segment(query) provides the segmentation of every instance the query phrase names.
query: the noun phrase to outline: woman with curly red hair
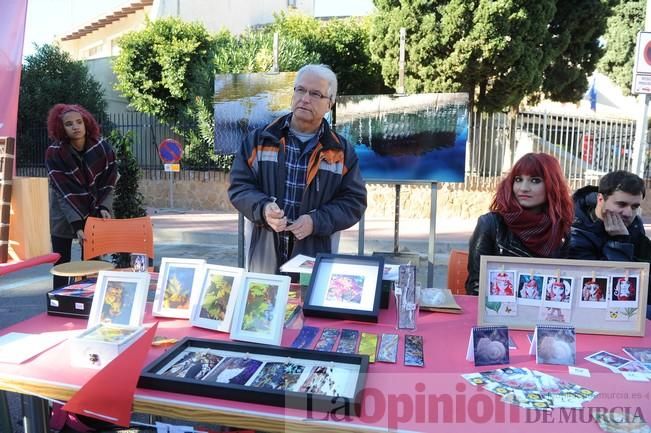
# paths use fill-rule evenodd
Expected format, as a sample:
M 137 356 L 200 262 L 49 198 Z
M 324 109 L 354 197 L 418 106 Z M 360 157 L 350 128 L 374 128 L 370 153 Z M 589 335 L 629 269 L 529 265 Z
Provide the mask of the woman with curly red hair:
M 45 161 L 49 179 L 50 230 L 53 251 L 62 255 L 57 264 L 71 261 L 71 252 L 72 240 L 76 238 L 83 242 L 83 230 L 86 219 L 90 216 L 110 218 L 114 189 L 118 175 L 115 154 L 110 143 L 101 137 L 98 123 L 84 107 L 77 105 L 57 104 L 49 110 L 47 124 L 49 137 L 53 140 L 46 152 Z M 52 287 L 57 288 L 67 284 L 68 278 L 55 276 Z
M 466 282 L 466 293 L 473 295 L 478 295 L 480 264 L 481 255 L 559 258 L 568 256 L 570 231 L 574 213 L 574 208 L 568 186 L 558 161 L 552 156 L 542 153 L 527 153 L 516 163 L 507 177 L 500 182 L 490 208 L 490 212 L 480 217 L 469 244 L 468 278 Z

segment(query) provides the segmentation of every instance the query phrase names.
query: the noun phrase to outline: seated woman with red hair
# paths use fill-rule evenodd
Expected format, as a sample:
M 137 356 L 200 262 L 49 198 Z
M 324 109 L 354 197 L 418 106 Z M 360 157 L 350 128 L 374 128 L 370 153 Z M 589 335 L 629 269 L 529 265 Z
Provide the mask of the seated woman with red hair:
M 488 213 L 480 217 L 469 244 L 468 278 L 466 282 L 466 293 L 473 295 L 478 295 L 480 264 L 481 255 L 555 258 L 568 256 L 569 236 L 574 213 L 574 207 L 567 184 L 558 161 L 552 156 L 542 153 L 527 153 L 516 163 L 506 178 L 501 181 Z

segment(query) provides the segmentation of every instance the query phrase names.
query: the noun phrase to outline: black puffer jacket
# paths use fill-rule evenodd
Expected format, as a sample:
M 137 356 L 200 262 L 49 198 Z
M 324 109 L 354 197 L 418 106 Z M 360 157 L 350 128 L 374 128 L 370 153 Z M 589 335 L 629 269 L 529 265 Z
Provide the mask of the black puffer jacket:
M 572 226 L 572 231 L 570 245 L 570 257 L 575 259 L 621 261 L 651 261 L 651 242 L 646 236 L 643 223 L 640 217 L 636 216 L 629 228 L 629 235 L 619 236 L 611 236 L 606 232 L 603 221 L 594 217 L 594 212 L 597 202 L 597 194 L 598 190 L 596 186 L 587 186 L 576 191 L 573 196 L 575 204 L 575 216 Z
M 498 213 L 490 212 L 479 217 L 476 227 L 469 243 L 468 278 L 466 282 L 466 292 L 470 295 L 477 295 L 479 286 L 480 261 L 481 255 L 527 257 L 536 257 L 515 234 L 511 232 L 501 216 Z M 567 257 L 568 251 L 569 243 L 564 240 L 563 244 L 548 257 L 552 258 Z

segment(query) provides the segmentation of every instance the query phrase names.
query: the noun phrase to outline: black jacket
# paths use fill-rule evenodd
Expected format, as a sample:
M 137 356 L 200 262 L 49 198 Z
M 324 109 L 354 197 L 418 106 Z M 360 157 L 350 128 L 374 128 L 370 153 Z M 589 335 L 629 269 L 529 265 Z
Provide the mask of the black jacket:
M 470 295 L 477 295 L 479 286 L 480 260 L 482 255 L 501 256 L 530 257 L 536 257 L 513 232 L 511 232 L 503 219 L 498 213 L 490 212 L 479 217 L 477 224 L 469 244 L 468 277 L 466 281 L 466 292 Z M 548 257 L 552 258 L 567 257 L 569 243 L 564 241 L 562 245 Z
M 307 180 L 300 205 L 299 215 L 310 213 L 313 223 L 313 233 L 304 239 L 295 241 L 291 257 L 301 254 L 315 256 L 320 252 L 328 254 L 331 250 L 331 234 L 347 229 L 359 221 L 367 206 L 367 192 L 359 167 L 359 162 L 353 147 L 345 139 L 334 132 L 324 119 L 322 133 L 312 153 L 307 169 Z M 229 197 L 233 206 L 254 224 L 248 258 L 249 264 L 248 270 L 254 272 L 277 273 L 279 265 L 279 236 L 264 222 L 263 209 L 273 195 L 281 204 L 284 198 L 286 174 L 284 149 L 289 129 L 286 125 L 287 115 L 276 120 L 265 127 L 253 131 L 247 136 L 235 157 L 230 175 L 231 183 L 228 190 Z
M 572 225 L 570 247 L 570 257 L 575 259 L 594 260 L 627 261 L 651 261 L 651 242 L 646 236 L 642 220 L 639 216 L 635 217 L 632 224 L 628 227 L 629 235 L 619 236 L 611 236 L 606 232 L 603 221 L 594 217 L 594 211 L 596 206 L 598 190 L 596 186 L 587 186 L 576 191 L 573 196 L 575 207 L 575 217 Z

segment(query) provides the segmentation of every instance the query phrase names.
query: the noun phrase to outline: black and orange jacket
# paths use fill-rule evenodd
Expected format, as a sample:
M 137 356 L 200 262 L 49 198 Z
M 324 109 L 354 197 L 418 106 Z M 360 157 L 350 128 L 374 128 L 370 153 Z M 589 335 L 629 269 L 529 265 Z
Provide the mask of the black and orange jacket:
M 360 220 L 367 206 L 367 191 L 360 172 L 358 159 L 352 146 L 342 137 L 332 131 L 327 122 L 323 121 L 322 133 L 308 161 L 306 184 L 300 206 L 299 215 L 310 214 L 314 225 L 313 235 L 295 242 L 291 257 L 300 254 L 314 256 L 318 253 L 331 252 L 330 237 L 335 232 L 349 228 Z M 228 194 L 233 206 L 254 224 L 249 251 L 249 271 L 275 273 L 282 263 L 278 263 L 278 235 L 266 225 L 262 212 L 265 204 L 275 197 L 279 203 L 283 203 L 286 174 L 285 159 L 285 145 L 289 130 L 287 121 L 290 114 L 279 118 L 265 127 L 252 131 L 243 142 L 235 158 L 231 172 Z

